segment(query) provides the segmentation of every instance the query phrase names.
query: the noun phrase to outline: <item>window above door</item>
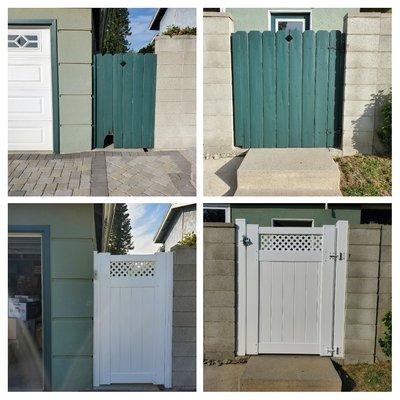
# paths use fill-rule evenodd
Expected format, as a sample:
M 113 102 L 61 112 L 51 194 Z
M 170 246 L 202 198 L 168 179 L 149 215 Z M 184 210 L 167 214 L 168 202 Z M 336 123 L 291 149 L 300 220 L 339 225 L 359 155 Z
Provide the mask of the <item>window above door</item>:
M 269 27 L 271 31 L 276 31 L 283 30 L 289 33 L 289 31 L 298 30 L 301 32 L 311 29 L 311 12 L 310 11 L 306 12 L 269 12 Z

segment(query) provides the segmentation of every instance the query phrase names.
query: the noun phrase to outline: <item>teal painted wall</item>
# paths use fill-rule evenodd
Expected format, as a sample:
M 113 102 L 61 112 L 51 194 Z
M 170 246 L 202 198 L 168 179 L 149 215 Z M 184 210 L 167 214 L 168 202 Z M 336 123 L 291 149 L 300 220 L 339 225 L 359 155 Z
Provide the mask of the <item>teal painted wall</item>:
M 262 31 L 268 30 L 268 11 L 274 11 L 273 9 L 263 8 L 227 8 L 226 11 L 232 15 L 234 20 L 234 27 L 235 31 L 249 31 L 253 30 Z M 321 30 L 343 30 L 343 19 L 346 13 L 352 10 L 356 10 L 357 9 L 337 8 L 322 8 L 320 9 L 304 9 L 307 10 L 311 10 L 312 16 L 312 28 L 314 31 Z
M 91 150 L 92 144 L 92 17 L 92 10 L 88 8 L 9 8 L 8 13 L 8 21 L 17 20 L 57 19 L 57 29 L 59 88 L 60 126 L 60 153 L 67 153 Z
M 9 225 L 49 225 L 51 246 L 50 250 L 52 287 L 51 289 L 52 325 L 52 390 L 83 390 L 92 388 L 93 324 L 93 284 L 92 280 L 93 260 L 93 253 L 96 249 L 93 204 L 10 204 L 8 212 Z
M 331 209 L 325 210 L 323 205 L 291 204 L 284 205 L 280 204 L 231 204 L 231 221 L 234 222 L 236 218 L 245 218 L 247 223 L 258 224 L 262 226 L 270 227 L 272 218 L 286 218 L 309 219 L 314 219 L 314 227 L 320 227 L 329 224 L 334 224 L 339 220 L 347 220 L 351 224 L 359 224 L 361 220 L 361 210 L 359 206 L 355 205 L 333 205 Z

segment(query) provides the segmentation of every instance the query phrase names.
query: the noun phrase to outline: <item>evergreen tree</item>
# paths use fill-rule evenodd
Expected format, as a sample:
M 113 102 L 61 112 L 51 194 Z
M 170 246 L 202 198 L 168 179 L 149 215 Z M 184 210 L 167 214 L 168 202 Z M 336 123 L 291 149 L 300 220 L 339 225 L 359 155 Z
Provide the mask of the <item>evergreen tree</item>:
M 120 53 L 125 53 L 129 51 L 129 43 L 126 37 L 132 34 L 131 33 L 129 22 L 129 13 L 127 8 L 116 8 L 114 9 L 110 9 L 102 48 L 102 54 L 109 53 L 113 54 Z
M 120 255 L 127 254 L 130 249 L 131 251 L 134 247 L 132 242 L 131 227 L 128 209 L 127 205 L 123 203 L 124 204 L 116 204 L 115 212 L 114 216 L 113 223 L 110 235 L 108 251 L 114 255 Z

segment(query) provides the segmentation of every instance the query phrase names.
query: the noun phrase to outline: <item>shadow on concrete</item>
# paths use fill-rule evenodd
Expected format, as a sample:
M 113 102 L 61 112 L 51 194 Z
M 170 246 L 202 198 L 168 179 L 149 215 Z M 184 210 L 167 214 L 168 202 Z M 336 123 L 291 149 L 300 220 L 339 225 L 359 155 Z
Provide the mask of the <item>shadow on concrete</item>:
M 353 391 L 356 386 L 356 382 L 345 372 L 341 365 L 333 360 L 332 361 L 332 362 L 339 376 L 342 381 L 342 391 L 349 392 L 349 391 Z
M 229 189 L 222 196 L 233 196 L 237 189 L 237 171 L 244 159 L 244 155 L 236 156 L 234 157 L 215 172 L 216 176 L 222 180 L 225 184 L 229 186 Z

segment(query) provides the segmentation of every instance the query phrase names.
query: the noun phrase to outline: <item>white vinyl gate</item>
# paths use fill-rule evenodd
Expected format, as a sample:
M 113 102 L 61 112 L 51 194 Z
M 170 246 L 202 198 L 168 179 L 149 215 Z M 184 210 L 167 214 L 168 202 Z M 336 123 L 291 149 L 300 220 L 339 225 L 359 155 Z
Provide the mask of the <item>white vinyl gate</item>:
M 348 221 L 338 221 L 336 225 L 328 225 L 318 228 L 263 227 L 253 224 L 248 224 L 242 219 L 237 219 L 238 291 L 238 334 L 237 351 L 238 355 L 253 354 L 318 354 L 324 356 L 343 356 L 345 283 L 346 278 Z
M 171 388 L 172 362 L 172 311 L 173 289 L 173 270 L 172 253 L 157 253 L 153 255 L 129 255 L 113 256 L 108 253 L 98 253 L 94 252 L 94 323 L 93 382 L 95 386 L 117 383 L 151 383 Z

